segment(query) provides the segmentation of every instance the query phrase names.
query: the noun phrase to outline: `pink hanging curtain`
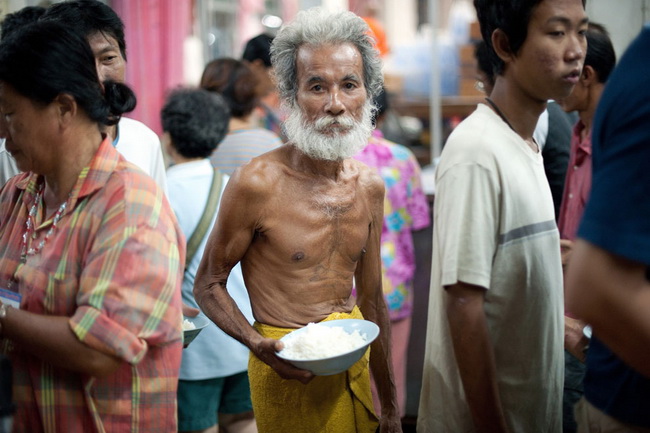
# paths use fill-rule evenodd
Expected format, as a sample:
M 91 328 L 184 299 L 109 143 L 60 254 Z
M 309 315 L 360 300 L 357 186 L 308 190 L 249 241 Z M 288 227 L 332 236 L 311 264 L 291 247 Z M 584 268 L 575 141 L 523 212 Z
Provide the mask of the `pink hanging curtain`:
M 237 23 L 236 29 L 238 40 L 236 50 L 233 57 L 238 58 L 242 55 L 244 44 L 250 39 L 260 34 L 262 30 L 261 22 L 260 21 L 261 15 L 264 11 L 264 0 L 238 0 Z
M 284 23 L 288 23 L 294 19 L 296 15 L 300 8 L 298 0 L 281 0 L 282 10 L 282 18 Z
M 191 31 L 192 9 L 192 0 L 112 0 L 111 5 L 124 22 L 127 48 L 127 63 L 126 80 L 135 92 L 138 100 L 137 108 L 128 116 L 143 122 L 158 134 L 162 133 L 160 123 L 160 113 L 167 91 L 183 83 L 183 47 L 184 41 Z

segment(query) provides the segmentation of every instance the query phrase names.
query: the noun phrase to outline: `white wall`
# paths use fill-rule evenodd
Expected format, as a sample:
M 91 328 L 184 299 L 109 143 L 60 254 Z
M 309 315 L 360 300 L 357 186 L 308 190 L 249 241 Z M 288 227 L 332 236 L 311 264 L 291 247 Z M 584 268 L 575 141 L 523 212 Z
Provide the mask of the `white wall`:
M 385 29 L 390 46 L 400 45 L 411 42 L 415 39 L 416 35 L 418 19 L 417 12 L 417 5 L 416 0 L 402 0 L 398 1 L 392 0 L 384 0 L 383 3 L 382 17 L 385 24 Z
M 591 20 L 604 25 L 608 30 L 612 39 L 616 52 L 619 59 L 625 49 L 639 32 L 644 23 L 650 21 L 650 0 L 587 0 L 587 5 L 586 10 Z

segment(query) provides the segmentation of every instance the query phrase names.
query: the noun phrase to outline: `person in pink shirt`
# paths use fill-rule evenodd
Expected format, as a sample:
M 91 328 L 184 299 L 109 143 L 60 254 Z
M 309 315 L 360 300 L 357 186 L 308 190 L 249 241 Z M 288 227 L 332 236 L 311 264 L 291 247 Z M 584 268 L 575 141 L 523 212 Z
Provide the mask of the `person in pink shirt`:
M 578 83 L 570 95 L 559 102 L 564 111 L 578 111 L 579 119 L 573 129 L 570 157 L 558 222 L 561 239 L 562 261 L 565 270 L 570 258 L 579 225 L 590 192 L 592 168 L 591 153 L 591 134 L 593 118 L 606 82 L 616 63 L 616 57 L 612 43 L 605 28 L 598 24 L 590 23 L 586 34 L 588 44 L 584 67 Z M 573 413 L 573 407 L 583 394 L 584 363 L 589 340 L 585 335 L 584 330 L 586 324 L 573 318 L 570 312 L 565 312 L 565 373 L 564 396 L 564 432 L 575 432 L 577 428 Z
M 406 396 L 406 370 L 408 345 L 411 327 L 411 317 L 413 306 L 413 282 L 416 263 L 412 233 L 430 225 L 429 206 L 422 187 L 420 167 L 413 153 L 406 147 L 383 138 L 383 134 L 378 127 L 387 108 L 387 94 L 383 91 L 374 101 L 377 107 L 376 118 L 377 125 L 366 147 L 353 157 L 378 171 L 385 184 L 384 222 L 381 237 L 381 248 L 383 291 L 391 322 L 392 363 L 400 415 L 405 416 Z M 374 406 L 379 414 L 380 406 L 374 382 L 372 383 Z

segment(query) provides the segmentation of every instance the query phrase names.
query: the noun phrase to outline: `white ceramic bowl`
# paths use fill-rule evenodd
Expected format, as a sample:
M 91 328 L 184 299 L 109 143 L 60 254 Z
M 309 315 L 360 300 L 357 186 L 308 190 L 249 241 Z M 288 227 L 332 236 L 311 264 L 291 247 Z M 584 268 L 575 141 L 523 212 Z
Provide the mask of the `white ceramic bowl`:
M 298 368 L 307 370 L 318 376 L 327 376 L 341 373 L 346 371 L 362 357 L 370 344 L 376 339 L 379 334 L 379 327 L 374 323 L 366 320 L 354 319 L 341 319 L 322 322 L 319 322 L 320 325 L 331 327 L 342 327 L 346 333 L 352 333 L 357 329 L 362 336 L 365 334 L 366 342 L 361 346 L 345 353 L 330 357 L 318 359 L 303 360 L 286 358 L 281 351 L 277 353 L 278 357 L 282 358 Z M 300 333 L 305 332 L 306 326 L 289 333 L 280 339 L 280 341 L 294 337 Z
M 183 344 L 185 348 L 197 337 L 201 330 L 210 324 L 210 320 L 206 317 L 201 315 L 199 315 L 195 317 L 190 317 L 184 316 L 183 319 L 187 320 L 195 325 L 195 329 L 189 329 L 183 331 Z

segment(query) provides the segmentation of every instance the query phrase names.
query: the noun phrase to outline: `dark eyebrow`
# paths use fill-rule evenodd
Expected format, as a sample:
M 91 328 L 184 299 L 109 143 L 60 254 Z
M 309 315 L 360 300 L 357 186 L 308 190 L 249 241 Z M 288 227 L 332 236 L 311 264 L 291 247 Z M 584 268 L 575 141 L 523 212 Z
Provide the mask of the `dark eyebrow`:
M 324 79 L 322 77 L 318 76 L 312 76 L 307 80 L 307 84 L 310 84 L 324 81 Z
M 356 74 L 351 74 L 345 76 L 342 81 L 351 81 L 358 82 L 362 81 L 357 76 Z
M 569 26 L 571 25 L 571 21 L 569 18 L 561 16 L 555 16 L 548 19 L 547 23 L 559 22 L 565 25 Z M 578 27 L 588 23 L 589 21 L 589 17 L 585 17 L 578 23 Z

